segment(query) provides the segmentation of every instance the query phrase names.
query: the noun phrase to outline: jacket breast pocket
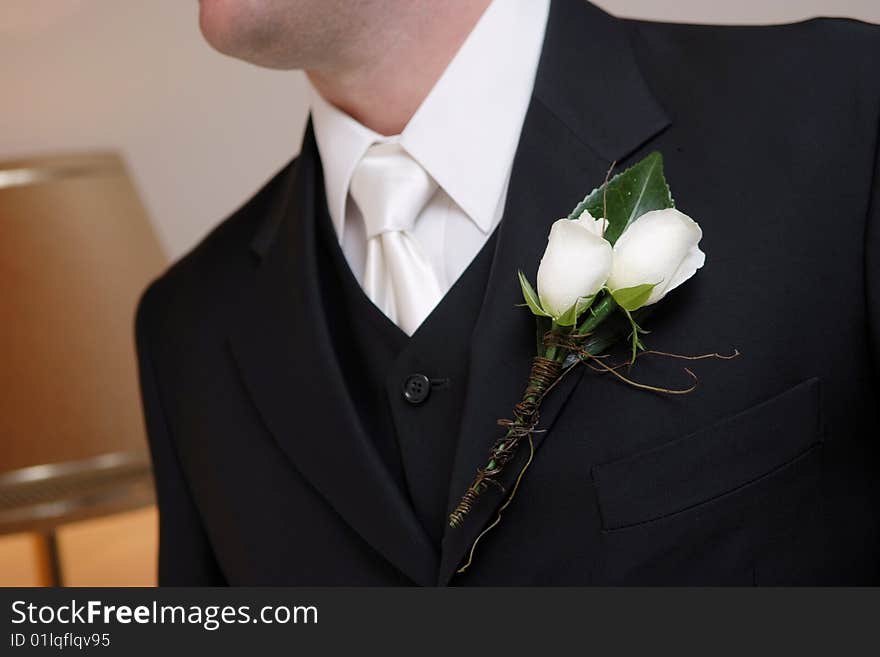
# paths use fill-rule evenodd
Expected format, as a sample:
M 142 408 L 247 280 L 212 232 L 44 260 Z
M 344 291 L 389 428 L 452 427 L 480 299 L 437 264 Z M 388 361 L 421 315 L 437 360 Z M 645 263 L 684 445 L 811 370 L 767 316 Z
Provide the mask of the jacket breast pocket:
M 820 379 L 811 378 L 762 403 L 735 414 L 687 436 L 626 458 L 593 467 L 592 476 L 598 499 L 604 530 L 621 529 L 675 515 L 734 492 L 784 469 L 818 447 L 822 441 L 820 413 Z

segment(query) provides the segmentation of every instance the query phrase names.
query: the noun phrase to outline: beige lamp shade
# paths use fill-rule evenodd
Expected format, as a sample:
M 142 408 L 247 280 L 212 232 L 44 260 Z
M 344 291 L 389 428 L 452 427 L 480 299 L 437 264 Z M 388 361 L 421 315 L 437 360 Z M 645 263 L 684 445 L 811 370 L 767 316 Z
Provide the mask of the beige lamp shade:
M 140 293 L 165 265 L 165 259 L 121 159 L 114 154 L 99 153 L 0 163 L 0 473 L 35 465 L 81 460 L 111 453 L 144 451 L 146 445 L 140 406 L 133 336 L 133 316 Z

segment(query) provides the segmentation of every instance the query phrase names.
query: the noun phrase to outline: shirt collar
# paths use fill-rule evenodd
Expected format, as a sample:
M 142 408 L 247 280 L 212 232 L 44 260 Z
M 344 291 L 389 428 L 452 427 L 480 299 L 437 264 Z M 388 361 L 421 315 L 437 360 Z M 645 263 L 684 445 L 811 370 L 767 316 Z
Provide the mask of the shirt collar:
M 420 163 L 438 184 L 485 234 L 493 228 L 497 210 L 510 170 L 533 88 L 549 7 L 549 0 L 493 0 L 446 69 L 399 136 L 384 137 L 366 127 L 325 101 L 315 89 L 311 87 L 311 115 L 322 163 L 329 212 L 340 238 L 344 227 L 346 202 L 351 176 L 358 162 L 372 143 L 395 140 Z
M 387 139 L 366 127 L 325 100 L 309 82 L 310 112 L 316 141 L 321 159 L 328 210 L 338 235 L 341 240 L 345 219 L 345 209 L 351 177 L 357 164 L 372 144 Z

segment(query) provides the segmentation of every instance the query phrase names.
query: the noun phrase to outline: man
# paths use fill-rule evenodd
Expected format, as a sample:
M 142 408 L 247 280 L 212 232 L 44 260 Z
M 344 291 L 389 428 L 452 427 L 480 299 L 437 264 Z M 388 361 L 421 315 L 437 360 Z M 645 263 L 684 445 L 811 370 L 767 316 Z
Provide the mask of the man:
M 616 19 L 582 0 L 250 0 L 201 0 L 201 30 L 216 49 L 263 66 L 305 69 L 312 88 L 312 112 L 299 157 L 145 292 L 136 320 L 142 384 L 161 515 L 160 580 L 162 584 L 312 585 L 868 584 L 880 578 L 880 501 L 878 497 L 878 342 L 880 338 L 880 185 L 878 159 L 880 28 L 843 19 L 770 27 L 688 26 Z M 669 295 L 650 317 L 650 347 L 675 353 L 742 352 L 736 360 L 697 362 L 700 385 L 691 395 L 672 397 L 641 391 L 582 367 L 555 389 L 542 410 L 534 460 L 500 526 L 483 537 L 469 570 L 457 573 L 506 494 L 488 489 L 458 528 L 447 517 L 470 483 L 524 387 L 535 345 L 534 320 L 521 305 L 517 269 L 533 279 L 551 225 L 603 179 L 612 161 L 620 170 L 655 150 L 662 152 L 677 204 L 702 225 L 706 265 L 694 279 Z M 676 366 L 645 359 L 630 372 L 642 380 L 676 381 Z

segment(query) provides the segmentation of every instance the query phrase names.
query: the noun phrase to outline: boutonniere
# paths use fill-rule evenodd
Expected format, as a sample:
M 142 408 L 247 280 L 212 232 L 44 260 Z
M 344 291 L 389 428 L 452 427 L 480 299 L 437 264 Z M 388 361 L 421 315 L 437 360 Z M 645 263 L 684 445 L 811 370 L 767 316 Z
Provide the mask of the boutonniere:
M 463 572 L 472 562 L 474 550 L 482 536 L 500 523 L 502 512 L 509 506 L 534 454 L 533 435 L 537 428 L 541 404 L 564 375 L 582 363 L 595 371 L 607 373 L 636 388 L 665 394 L 686 394 L 695 388 L 671 389 L 637 382 L 621 372 L 622 368 L 649 354 L 692 360 L 707 358 L 732 359 L 740 354 L 688 356 L 648 351 L 640 338 L 646 333 L 638 323 L 651 307 L 696 274 L 706 261 L 699 244 L 703 233 L 698 223 L 676 208 L 664 176 L 662 154 L 654 152 L 628 169 L 611 178 L 587 195 L 568 216 L 553 223 L 537 275 L 537 292 L 521 270 L 518 276 L 526 306 L 538 321 L 538 347 L 522 399 L 515 405 L 512 419 L 498 421 L 507 430 L 495 442 L 486 460 L 449 519 L 450 527 L 457 528 L 490 485 L 501 486 L 497 478 L 520 451 L 527 448 L 528 455 L 495 520 L 475 539 L 467 563 L 457 572 Z M 606 351 L 624 338 L 628 341 L 627 360 L 622 363 L 610 363 Z M 692 370 L 685 368 L 686 373 L 696 380 Z

